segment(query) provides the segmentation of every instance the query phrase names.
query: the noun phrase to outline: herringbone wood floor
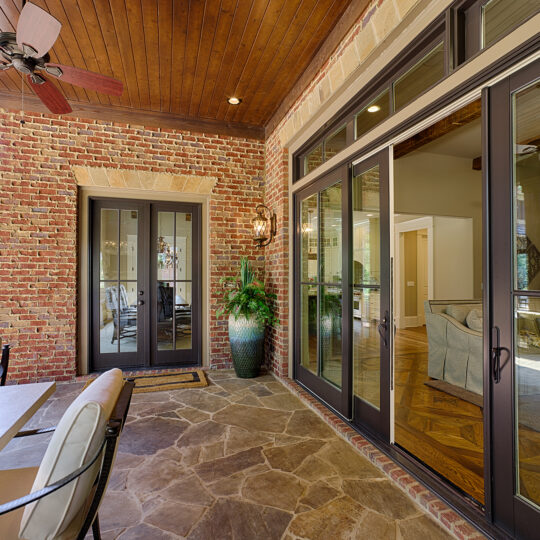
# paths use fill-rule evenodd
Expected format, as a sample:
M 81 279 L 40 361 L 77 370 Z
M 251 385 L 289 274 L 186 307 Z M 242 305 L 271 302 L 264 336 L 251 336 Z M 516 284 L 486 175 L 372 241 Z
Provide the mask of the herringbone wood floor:
M 481 408 L 444 392 L 429 387 L 424 384 L 428 377 L 427 371 L 428 347 L 425 326 L 398 330 L 395 337 L 395 442 L 479 502 L 484 503 L 483 456 L 483 414 Z

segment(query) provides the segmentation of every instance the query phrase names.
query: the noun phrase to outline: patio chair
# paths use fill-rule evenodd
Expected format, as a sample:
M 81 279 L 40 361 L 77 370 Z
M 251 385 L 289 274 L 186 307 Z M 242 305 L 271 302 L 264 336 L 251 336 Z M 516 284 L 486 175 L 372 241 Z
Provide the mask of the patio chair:
M 125 337 L 136 337 L 137 325 L 137 307 L 129 305 L 126 289 L 124 285 L 120 283 L 118 295 L 118 288 L 116 285 L 106 288 L 105 293 L 105 297 L 107 309 L 112 312 L 114 326 L 111 344 L 117 338 L 121 339 Z
M 132 381 L 123 382 L 122 373 L 119 369 L 112 369 L 99 377 L 81 393 L 65 412 L 56 428 L 39 429 L 20 432 L 16 437 L 25 437 L 54 431 L 39 468 L 12 469 L 0 471 L 0 538 L 11 539 L 39 540 L 52 538 L 65 540 L 84 539 L 91 526 L 94 540 L 100 540 L 98 510 L 105 491 L 114 460 L 119 437 L 126 419 L 134 385 Z
M 8 368 L 9 362 L 10 346 L 11 345 L 7 344 L 2 347 L 2 353 L 0 365 L 0 386 L 4 386 L 6 382 Z

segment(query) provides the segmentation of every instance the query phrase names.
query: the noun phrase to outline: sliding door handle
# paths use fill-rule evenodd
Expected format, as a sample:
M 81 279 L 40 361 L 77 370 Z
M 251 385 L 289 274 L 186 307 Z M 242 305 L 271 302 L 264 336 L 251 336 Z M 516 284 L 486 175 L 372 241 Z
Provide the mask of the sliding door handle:
M 508 348 L 500 346 L 500 329 L 497 327 L 492 327 L 492 345 L 491 354 L 491 367 L 492 377 L 495 384 L 498 384 L 501 380 L 501 374 L 502 368 L 506 364 L 508 360 L 511 356 L 511 352 Z M 506 352 L 508 356 L 504 364 L 501 365 L 501 357 L 503 352 Z
M 383 319 L 378 325 L 378 331 L 380 336 L 384 343 L 385 348 L 388 348 L 388 331 L 389 315 L 388 311 L 386 311 Z

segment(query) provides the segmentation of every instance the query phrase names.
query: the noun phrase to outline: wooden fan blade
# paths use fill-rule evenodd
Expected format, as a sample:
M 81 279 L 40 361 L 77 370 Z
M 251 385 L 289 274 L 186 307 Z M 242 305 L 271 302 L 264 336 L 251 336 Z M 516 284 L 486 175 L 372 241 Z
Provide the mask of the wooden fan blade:
M 34 83 L 30 75 L 27 75 L 27 80 L 31 87 L 39 98 L 52 113 L 57 114 L 65 114 L 73 111 L 72 109 L 60 91 L 55 86 L 41 75 L 45 82 L 41 84 Z
M 111 95 L 120 96 L 123 91 L 123 83 L 113 78 L 74 67 L 50 63 L 46 63 L 44 68 L 49 74 L 58 78 L 59 80 L 102 93 Z M 62 73 L 59 75 L 49 70 L 49 68 L 60 69 Z
M 29 52 L 24 47 L 25 44 L 33 48 L 36 52 L 30 55 L 39 58 L 46 54 L 53 46 L 60 32 L 62 26 L 60 22 L 48 13 L 34 4 L 27 2 L 23 8 L 20 14 L 17 26 L 16 35 L 17 43 L 20 49 Z

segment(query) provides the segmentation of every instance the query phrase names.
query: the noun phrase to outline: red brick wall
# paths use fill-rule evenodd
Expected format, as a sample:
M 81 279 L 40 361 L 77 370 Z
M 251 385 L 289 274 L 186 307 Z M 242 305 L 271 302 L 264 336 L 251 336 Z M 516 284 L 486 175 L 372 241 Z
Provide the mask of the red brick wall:
M 258 141 L 224 136 L 196 134 L 168 129 L 147 128 L 98 121 L 61 118 L 49 115 L 27 114 L 25 126 L 20 126 L 18 115 L 0 110 L 0 338 L 12 345 L 9 378 L 16 381 L 33 381 L 49 377 L 67 381 L 75 375 L 77 347 L 77 185 L 71 169 L 72 165 L 97 166 L 168 173 L 213 176 L 219 178 L 210 202 L 209 244 L 210 256 L 209 268 L 211 288 L 210 307 L 210 357 L 212 366 L 221 367 L 231 365 L 226 323 L 214 318 L 220 276 L 236 274 L 241 255 L 246 254 L 255 261 L 260 274 L 264 268 L 264 255 L 253 247 L 251 227 L 254 206 L 263 199 L 264 144 Z
M 279 325 L 272 329 L 267 337 L 266 350 L 266 362 L 277 375 L 284 377 L 288 376 L 288 352 L 289 300 L 288 296 L 289 272 L 289 223 L 288 192 L 288 152 L 280 146 L 278 138 L 273 134 L 266 142 L 266 171 L 265 204 L 276 213 L 277 221 L 277 234 L 275 240 L 265 248 L 265 283 L 269 290 L 277 294 L 276 308 Z

